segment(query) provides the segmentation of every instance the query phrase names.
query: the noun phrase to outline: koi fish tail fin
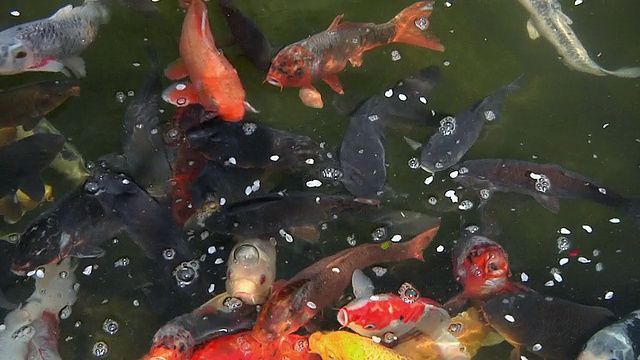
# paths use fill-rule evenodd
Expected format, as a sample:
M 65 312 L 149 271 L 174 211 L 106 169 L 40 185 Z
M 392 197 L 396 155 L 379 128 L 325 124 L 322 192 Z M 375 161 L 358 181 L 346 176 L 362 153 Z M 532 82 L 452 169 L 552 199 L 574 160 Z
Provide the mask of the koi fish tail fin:
M 444 51 L 444 47 L 438 38 L 427 31 L 429 24 L 429 17 L 433 9 L 433 0 L 424 1 L 418 2 L 403 10 L 390 21 L 395 26 L 395 36 L 391 41 L 405 43 L 416 46 L 423 47 L 438 51 Z
M 435 225 L 431 226 L 430 228 L 414 237 L 410 242 L 409 251 L 411 257 L 419 260 L 424 262 L 424 257 L 423 255 L 424 251 L 429 245 L 435 237 L 439 229 L 440 223 L 440 218 L 435 218 Z
M 609 75 L 616 76 L 622 78 L 636 78 L 640 77 L 640 67 L 624 67 L 617 70 L 613 71 L 602 69 L 603 72 Z
M 634 198 L 628 199 L 622 204 L 622 209 L 626 211 L 628 215 L 634 222 L 639 229 L 640 227 L 640 198 Z

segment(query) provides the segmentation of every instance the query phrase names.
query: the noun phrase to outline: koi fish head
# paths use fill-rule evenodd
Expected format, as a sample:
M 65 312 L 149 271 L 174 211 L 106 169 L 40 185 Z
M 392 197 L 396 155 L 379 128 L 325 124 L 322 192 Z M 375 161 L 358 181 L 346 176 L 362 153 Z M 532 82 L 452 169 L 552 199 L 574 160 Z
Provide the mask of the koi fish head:
M 357 299 L 343 307 L 338 311 L 337 318 L 342 327 L 346 327 L 359 334 L 366 337 L 379 336 L 389 331 L 393 331 L 396 324 L 403 322 L 404 318 L 402 312 L 407 305 L 398 298 L 396 302 L 392 295 L 388 294 L 382 294 L 380 295 L 374 295 L 370 297 Z
M 270 84 L 281 88 L 286 86 L 289 87 L 303 86 L 311 83 L 314 69 L 312 63 L 315 57 L 311 50 L 300 45 L 292 45 L 285 48 L 277 54 L 273 60 L 266 77 L 266 81 Z
M 25 46 L 22 42 L 11 37 L 11 38 L 0 39 L 0 74 L 6 75 L 20 73 L 34 65 L 34 55 L 32 51 Z
M 458 265 L 456 268 L 456 279 L 463 284 L 466 292 L 473 295 L 485 295 L 498 292 L 506 286 L 508 277 L 510 273 L 507 254 L 500 245 L 486 238 L 478 237 L 489 241 L 480 241 L 470 246 L 467 252 L 463 254 L 464 258 L 458 259 Z
M 250 239 L 240 243 L 234 247 L 229 263 L 227 274 L 226 290 L 232 296 L 240 299 L 245 303 L 252 305 L 264 303 L 267 299 L 275 277 L 275 247 L 267 242 L 260 239 Z
M 37 221 L 25 231 L 22 235 L 18 244 L 17 250 L 13 257 L 13 261 L 11 267 L 11 271 L 18 275 L 26 275 L 26 273 L 40 266 L 58 262 L 64 257 L 63 253 L 67 245 L 71 245 L 71 235 L 63 232 L 59 236 L 55 236 L 60 233 L 58 226 L 58 222 L 56 217 L 52 215 Z

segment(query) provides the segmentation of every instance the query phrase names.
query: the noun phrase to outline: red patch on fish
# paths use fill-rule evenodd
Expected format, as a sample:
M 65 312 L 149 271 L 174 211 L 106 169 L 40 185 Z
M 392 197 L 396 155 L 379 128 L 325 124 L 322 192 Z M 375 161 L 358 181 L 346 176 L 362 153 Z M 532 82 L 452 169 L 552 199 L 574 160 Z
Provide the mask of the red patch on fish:
M 309 346 L 307 337 L 293 334 L 284 336 L 267 344 L 260 343 L 251 336 L 250 332 L 242 332 L 236 334 L 223 337 L 212 340 L 194 353 L 190 360 L 206 360 L 210 359 L 223 360 L 281 359 L 300 360 L 321 360 L 320 355 L 309 353 Z

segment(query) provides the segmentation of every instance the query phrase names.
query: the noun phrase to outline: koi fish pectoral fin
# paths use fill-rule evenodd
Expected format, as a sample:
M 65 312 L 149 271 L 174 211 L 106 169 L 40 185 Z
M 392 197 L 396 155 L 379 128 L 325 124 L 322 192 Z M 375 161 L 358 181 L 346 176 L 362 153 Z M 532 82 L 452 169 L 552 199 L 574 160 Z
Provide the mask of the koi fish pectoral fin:
M 348 60 L 354 68 L 355 67 L 359 67 L 361 66 L 363 62 L 362 53 L 357 53 L 348 59 Z
M 332 75 L 327 75 L 322 78 L 322 80 L 330 86 L 332 90 L 339 94 L 344 94 L 344 91 L 341 83 L 339 79 L 336 74 L 330 74 Z
M 166 77 L 171 80 L 178 80 L 184 78 L 188 76 L 187 70 L 183 60 L 180 58 L 168 65 L 164 72 Z
M 526 26 L 528 34 L 531 40 L 535 40 L 540 37 L 540 35 L 538 31 L 534 25 L 531 19 L 530 18 L 527 22 Z
M 560 205 L 559 200 L 558 198 L 544 195 L 533 195 L 534 199 L 544 207 L 548 210 L 552 212 L 553 214 L 557 214 L 558 213 L 560 209 Z
M 338 29 L 339 24 L 342 19 L 344 16 L 344 14 L 339 14 L 341 15 L 336 16 L 332 22 L 327 29 L 327 31 Z
M 48 60 L 39 65 L 26 69 L 26 71 L 30 71 L 53 72 L 60 72 L 69 77 L 72 75 L 65 67 L 61 62 L 53 60 Z
M 260 111 L 253 107 L 249 102 L 245 101 L 243 103 L 245 110 L 254 113 L 260 113 Z
M 67 68 L 71 71 L 76 78 L 81 78 L 86 76 L 86 69 L 84 60 L 78 56 L 74 56 L 76 57 L 71 57 L 60 59 L 60 62 Z

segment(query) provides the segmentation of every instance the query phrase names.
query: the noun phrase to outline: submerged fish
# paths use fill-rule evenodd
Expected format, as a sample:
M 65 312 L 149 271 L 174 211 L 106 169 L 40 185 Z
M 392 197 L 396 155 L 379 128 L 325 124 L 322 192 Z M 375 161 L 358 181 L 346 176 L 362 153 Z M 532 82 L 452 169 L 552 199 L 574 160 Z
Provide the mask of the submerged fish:
M 515 293 L 533 291 L 520 284 L 512 282 L 508 279 L 511 274 L 507 254 L 500 244 L 483 236 L 466 234 L 459 239 L 452 252 L 453 267 L 455 280 L 463 285 L 464 289 L 462 293 L 447 302 L 444 307 L 456 313 L 466 306 L 469 299 L 475 302 L 490 298 L 500 293 L 505 292 Z
M 13 195 L 8 195 L 0 199 L 0 216 L 3 216 L 4 221 L 9 224 L 13 224 L 19 221 L 26 212 L 34 209 L 42 203 L 47 202 L 51 202 L 54 200 L 53 195 L 53 188 L 49 185 L 45 184 L 45 189 L 44 196 L 39 200 L 34 200 L 24 193 L 19 190 Z
M 194 149 L 201 152 L 206 158 L 232 167 L 251 168 L 289 169 L 304 167 L 309 167 L 308 163 L 316 164 L 331 163 L 327 151 L 317 144 L 309 137 L 269 127 L 250 121 L 245 121 L 234 123 L 214 121 L 187 132 L 187 140 Z
M 0 75 L 8 75 L 31 71 L 61 72 L 70 76 L 69 70 L 77 77 L 84 77 L 86 73 L 84 60 L 78 55 L 95 40 L 100 25 L 108 22 L 109 16 L 108 10 L 103 4 L 101 0 L 85 0 L 83 5 L 75 7 L 68 5 L 60 9 L 48 18 L 17 25 L 0 32 Z
M 54 159 L 49 166 L 62 175 L 74 185 L 78 185 L 83 182 L 89 174 L 89 171 L 82 155 L 74 145 L 66 140 L 61 151 Z M 49 122 L 46 118 L 42 118 L 32 131 L 25 131 L 18 128 L 17 135 L 18 138 L 24 138 L 36 134 L 53 134 L 63 136 L 60 131 Z
M 425 170 L 431 173 L 442 171 L 456 164 L 473 145 L 477 140 L 486 122 L 496 121 L 500 117 L 502 104 L 504 98 L 521 87 L 524 76 L 520 76 L 511 83 L 500 88 L 455 116 L 447 116 L 441 120 L 438 130 L 430 138 L 427 144 L 421 148 L 420 166 Z
M 526 350 L 544 358 L 564 360 L 575 359 L 582 348 L 589 338 L 601 328 L 614 322 L 616 318 L 612 312 L 602 307 L 587 306 L 556 298 L 543 296 L 536 293 L 514 294 L 505 293 L 497 296 L 482 304 L 482 312 L 488 323 L 514 347 L 512 358 L 519 359 L 521 350 Z
M 576 360 L 607 360 L 611 359 L 622 360 L 637 360 L 640 356 L 640 310 L 636 310 L 627 315 L 617 322 L 602 329 L 592 336 L 586 344 L 584 349 Z
M 362 56 L 364 52 L 388 43 L 399 42 L 441 51 L 445 50 L 438 39 L 427 31 L 429 24 L 429 17 L 433 9 L 433 0 L 415 3 L 403 10 L 391 20 L 384 24 L 377 25 L 370 23 L 340 23 L 343 15 L 337 16 L 327 30 L 290 45 L 281 50 L 274 58 L 266 78 L 267 83 L 280 87 L 301 87 L 314 89 L 312 84 L 316 79 L 321 79 L 329 85 L 336 93 L 343 94 L 342 86 L 336 74 L 344 69 L 348 61 L 355 67 L 359 67 L 363 61 Z
M 271 64 L 272 52 L 272 48 L 268 40 L 263 33 L 252 20 L 233 4 L 233 0 L 218 0 L 218 4 L 235 40 L 247 58 L 258 70 L 266 72 Z
M 405 357 L 382 345 L 375 342 L 370 338 L 361 336 L 347 331 L 333 331 L 331 332 L 316 332 L 311 335 L 309 339 L 309 345 L 313 353 L 321 354 L 322 360 L 340 360 L 363 359 L 390 360 L 408 360 L 411 358 Z
M 435 116 L 427 106 L 429 95 L 441 76 L 439 69 L 435 65 L 423 69 L 399 81 L 393 86 L 369 98 L 353 112 L 338 154 L 343 174 L 341 181 L 350 193 L 358 197 L 369 199 L 379 199 L 383 192 L 386 181 L 387 167 L 386 168 L 385 127 L 401 122 L 426 123 Z
M 432 219 L 430 228 L 409 241 L 398 243 L 385 242 L 380 244 L 367 244 L 341 251 L 334 255 L 326 257 L 304 269 L 293 277 L 283 286 L 274 292 L 262 309 L 251 334 L 260 342 L 265 343 L 272 341 L 286 334 L 291 334 L 306 324 L 309 320 L 341 295 L 351 280 L 351 276 L 356 269 L 361 269 L 376 264 L 395 261 L 400 261 L 413 258 L 424 261 L 423 252 L 436 235 L 439 227 L 439 219 Z
M 239 121 L 244 118 L 245 108 L 254 109 L 245 100 L 245 92 L 237 72 L 225 57 L 216 47 L 209 23 L 207 5 L 201 0 L 193 0 L 190 4 L 183 25 L 180 40 L 180 59 L 169 66 L 165 71 L 165 75 L 172 80 L 182 79 L 188 76 L 192 82 L 181 82 L 172 85 L 163 92 L 162 96 L 165 101 L 179 107 L 183 107 L 192 104 L 199 103 L 208 111 L 214 111 L 223 119 L 227 121 Z
M 529 13 L 530 17 L 527 23 L 527 30 L 531 39 L 535 40 L 541 35 L 547 39 L 556 49 L 566 65 L 575 70 L 600 76 L 611 75 L 624 78 L 635 78 L 640 77 L 640 67 L 626 67 L 613 71 L 604 69 L 593 61 L 589 56 L 587 52 L 570 26 L 574 22 L 562 11 L 560 2 L 557 0 L 520 0 L 520 2 Z
M 276 252 L 275 241 L 265 240 L 258 238 L 241 239 L 231 250 L 228 263 L 226 281 L 226 291 L 232 296 L 237 298 L 250 305 L 263 304 L 267 299 L 269 295 L 276 276 Z
M 353 197 L 341 195 L 325 195 L 297 192 L 281 194 L 270 194 L 223 206 L 218 213 L 214 214 L 205 221 L 206 227 L 209 231 L 222 234 L 249 237 L 265 235 L 288 238 L 301 238 L 312 243 L 318 239 L 320 223 L 334 220 L 334 216 L 345 214 L 352 215 L 376 208 L 366 203 L 356 201 Z
M 0 91 L 0 128 L 22 126 L 24 130 L 28 131 L 33 129 L 40 121 L 42 117 L 59 106 L 68 98 L 72 96 L 79 96 L 80 88 L 76 82 L 68 80 L 55 80 L 28 84 Z
M 32 199 L 38 201 L 42 199 L 45 194 L 45 185 L 40 176 L 40 172 L 51 163 L 63 147 L 65 140 L 62 136 L 50 134 L 36 134 L 1 147 L 0 148 L 0 198 L 13 194 L 19 189 Z
M 124 130 L 123 153 L 126 159 L 128 171 L 131 175 L 142 188 L 156 199 L 165 199 L 168 194 L 168 182 L 171 175 L 171 171 L 166 151 L 160 121 L 160 107 L 162 87 L 160 75 L 157 68 L 158 66 L 157 55 L 154 50 L 147 48 L 148 54 L 152 69 L 151 73 L 135 94 L 134 98 L 128 103 L 124 117 Z
M 636 223 L 640 225 L 640 200 L 624 198 L 610 189 L 600 185 L 582 175 L 563 168 L 554 164 L 541 164 L 517 160 L 495 159 L 468 160 L 460 164 L 458 175 L 454 180 L 464 186 L 483 191 L 482 198 L 487 199 L 494 192 L 513 192 L 531 196 L 543 206 L 552 212 L 557 213 L 560 208 L 559 199 L 586 199 L 626 211 Z

